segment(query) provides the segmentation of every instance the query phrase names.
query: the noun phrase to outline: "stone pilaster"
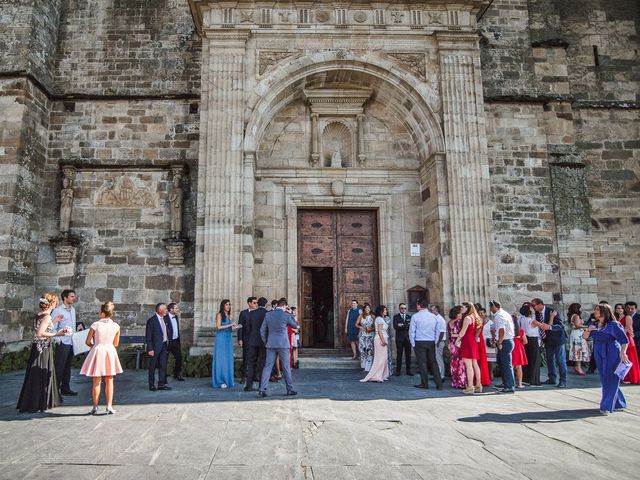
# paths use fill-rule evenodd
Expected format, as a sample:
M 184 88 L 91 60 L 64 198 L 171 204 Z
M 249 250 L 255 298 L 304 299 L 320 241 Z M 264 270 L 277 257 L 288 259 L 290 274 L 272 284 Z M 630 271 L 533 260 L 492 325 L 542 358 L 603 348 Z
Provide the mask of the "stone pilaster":
M 494 250 L 491 223 L 489 172 L 486 150 L 486 139 L 482 91 L 480 77 L 480 60 L 476 34 L 445 33 L 437 35 L 442 82 L 441 86 L 445 136 L 447 140 L 447 175 L 451 249 L 451 274 L 450 292 L 445 291 L 444 302 L 468 300 L 484 302 L 494 296 L 496 291 Z
M 243 242 L 244 223 L 243 214 L 243 191 L 245 184 L 243 180 L 243 154 L 242 150 L 244 98 L 244 67 L 248 34 L 207 32 L 203 42 L 201 133 L 200 160 L 198 176 L 198 214 L 195 289 L 195 308 L 194 333 L 197 339 L 200 328 L 213 326 L 213 320 L 222 299 L 230 298 L 235 312 L 242 306 Z

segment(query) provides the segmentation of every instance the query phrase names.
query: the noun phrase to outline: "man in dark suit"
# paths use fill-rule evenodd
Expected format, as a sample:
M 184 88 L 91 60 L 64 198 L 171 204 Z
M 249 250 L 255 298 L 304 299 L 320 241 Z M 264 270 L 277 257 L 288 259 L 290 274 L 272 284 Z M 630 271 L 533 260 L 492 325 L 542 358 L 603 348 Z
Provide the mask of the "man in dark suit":
M 541 330 L 541 334 L 544 344 L 547 362 L 548 374 L 548 380 L 542 383 L 550 385 L 555 385 L 559 388 L 566 388 L 567 384 L 566 341 L 566 333 L 562 320 L 553 308 L 545 306 L 544 302 L 538 298 L 534 298 L 531 302 L 534 308 L 536 320 L 539 322 L 548 324 L 551 328 L 548 330 Z M 559 372 L 559 380 L 557 384 L 557 373 L 556 366 Z
M 167 384 L 167 376 L 166 371 L 168 355 L 168 345 L 169 343 L 168 328 L 165 322 L 165 317 L 167 313 L 167 306 L 163 303 L 158 303 L 155 308 L 155 314 L 147 320 L 146 327 L 146 338 L 147 352 L 150 358 L 148 373 L 149 387 L 149 391 L 164 390 L 172 390 Z M 155 386 L 155 371 L 157 367 L 158 371 L 158 387 Z
M 265 307 L 267 303 L 267 299 L 261 296 L 257 301 L 258 308 L 249 312 L 245 326 L 240 330 L 246 330 L 244 334 L 243 339 L 247 346 L 247 367 L 246 382 L 244 391 L 253 391 L 253 382 L 256 374 L 258 365 L 262 366 L 265 363 L 266 353 L 265 345 L 260 335 L 260 331 L 267 311 Z
M 247 371 L 247 362 L 248 346 L 246 340 L 247 323 L 249 314 L 249 312 L 257 308 L 257 297 L 252 296 L 246 299 L 248 308 L 240 312 L 238 323 L 242 328 L 239 328 L 237 335 L 238 344 L 242 349 L 242 363 L 240 368 L 241 374 L 241 378 L 240 383 L 245 383 Z
M 168 329 L 168 335 L 169 341 L 168 348 L 168 352 L 174 356 L 175 363 L 174 366 L 174 378 L 179 381 L 184 381 L 184 379 L 181 375 L 182 369 L 182 360 L 180 336 L 179 317 L 178 319 L 179 307 L 177 303 L 170 303 L 167 307 L 168 311 L 167 315 L 164 317 L 165 323 Z
M 396 333 L 396 368 L 395 375 L 400 377 L 401 373 L 403 351 L 405 356 L 406 366 L 406 374 L 412 377 L 411 366 L 411 345 L 409 337 L 409 331 L 411 319 L 411 315 L 407 313 L 407 305 L 404 303 L 400 303 L 399 306 L 400 313 L 396 314 L 393 319 L 393 326 Z
M 640 312 L 637 311 L 637 303 L 633 301 L 629 301 L 624 305 L 628 315 L 632 317 L 633 334 L 636 345 L 640 342 Z
M 266 392 L 271 374 L 277 355 L 279 355 L 281 360 L 287 391 L 286 395 L 291 396 L 298 395 L 293 386 L 290 365 L 290 346 L 287 327 L 289 326 L 297 331 L 297 324 L 288 310 L 288 304 L 286 298 L 280 298 L 275 309 L 267 313 L 260 329 L 260 334 L 263 341 L 265 343 L 267 352 L 265 365 L 263 369 L 258 397 L 266 397 Z

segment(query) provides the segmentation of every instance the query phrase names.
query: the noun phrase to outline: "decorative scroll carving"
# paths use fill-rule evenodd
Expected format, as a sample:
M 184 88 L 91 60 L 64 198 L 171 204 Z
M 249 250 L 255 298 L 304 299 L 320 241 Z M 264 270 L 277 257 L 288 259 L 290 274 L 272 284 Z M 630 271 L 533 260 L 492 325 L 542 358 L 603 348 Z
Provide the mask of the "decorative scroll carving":
M 394 59 L 399 63 L 417 76 L 422 80 L 426 80 L 426 69 L 425 54 L 416 53 L 387 53 L 388 56 Z
M 404 17 L 404 12 L 398 11 L 392 11 L 391 14 L 392 19 L 393 17 L 393 22 L 397 24 L 402 23 L 403 23 Z
M 294 54 L 290 51 L 282 50 L 278 51 L 274 50 L 260 50 L 258 56 L 258 74 L 262 75 L 272 68 L 276 65 L 283 60 L 292 56 Z
M 315 17 L 317 21 L 321 23 L 325 23 L 329 21 L 330 17 L 330 13 L 328 11 L 324 10 L 319 10 L 315 13 Z
M 151 190 L 147 187 L 142 186 L 138 187 L 132 177 L 127 176 L 123 176 L 115 180 L 111 179 L 106 181 L 98 191 L 95 200 L 95 205 L 99 207 L 116 208 L 127 208 L 156 207 L 156 202 Z
M 367 19 L 367 13 L 363 11 L 356 11 L 353 16 L 354 20 L 358 23 L 364 23 Z

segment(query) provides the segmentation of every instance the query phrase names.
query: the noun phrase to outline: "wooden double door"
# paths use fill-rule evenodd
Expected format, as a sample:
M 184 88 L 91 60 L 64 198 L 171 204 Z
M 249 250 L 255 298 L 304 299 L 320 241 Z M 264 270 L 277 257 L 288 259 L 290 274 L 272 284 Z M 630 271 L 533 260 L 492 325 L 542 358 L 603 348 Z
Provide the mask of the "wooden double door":
M 345 331 L 345 317 L 353 298 L 361 304 L 367 302 L 375 308 L 379 300 L 378 243 L 377 210 L 298 210 L 298 258 L 300 287 L 299 300 L 303 347 L 328 348 L 343 348 L 347 346 Z

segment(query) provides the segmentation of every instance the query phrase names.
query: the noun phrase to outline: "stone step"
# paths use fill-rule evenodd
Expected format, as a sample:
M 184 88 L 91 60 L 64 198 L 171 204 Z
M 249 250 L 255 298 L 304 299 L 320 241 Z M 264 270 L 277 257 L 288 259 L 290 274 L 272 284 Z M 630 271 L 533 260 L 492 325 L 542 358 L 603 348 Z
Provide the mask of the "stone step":
M 319 356 L 307 357 L 299 357 L 299 369 L 322 369 L 324 370 L 329 369 L 360 369 L 360 360 L 354 360 L 350 357 L 342 357 L 333 355 L 323 357 Z
M 299 353 L 300 357 L 313 357 L 320 356 L 318 357 L 341 356 L 346 356 L 350 353 L 336 349 L 320 348 L 316 348 L 306 347 L 299 349 Z

